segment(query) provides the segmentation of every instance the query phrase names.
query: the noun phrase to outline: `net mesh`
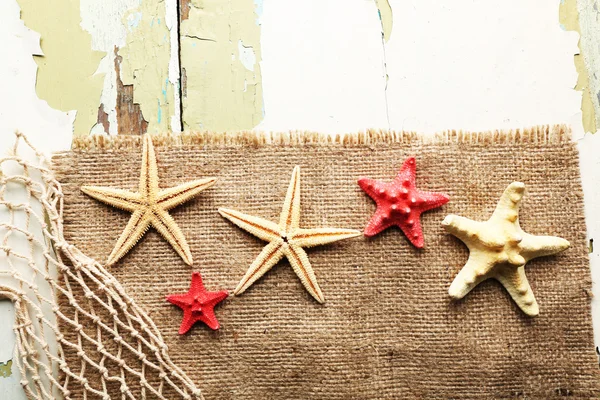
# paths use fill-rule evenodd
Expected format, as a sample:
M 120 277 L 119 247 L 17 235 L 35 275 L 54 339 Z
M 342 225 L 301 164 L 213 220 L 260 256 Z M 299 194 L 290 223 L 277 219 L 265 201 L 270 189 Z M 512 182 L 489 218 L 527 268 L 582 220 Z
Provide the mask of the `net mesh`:
M 0 159 L 0 297 L 14 302 L 16 346 L 14 361 L 18 368 L 26 395 L 31 399 L 81 398 L 86 399 L 203 399 L 201 392 L 187 376 L 169 358 L 167 346 L 150 316 L 136 304 L 119 283 L 102 265 L 85 255 L 63 238 L 63 196 L 60 185 L 51 172 L 49 162 L 42 153 L 37 152 L 24 135 L 18 134 L 11 154 Z M 73 353 L 80 362 L 67 364 L 66 359 L 72 360 Z

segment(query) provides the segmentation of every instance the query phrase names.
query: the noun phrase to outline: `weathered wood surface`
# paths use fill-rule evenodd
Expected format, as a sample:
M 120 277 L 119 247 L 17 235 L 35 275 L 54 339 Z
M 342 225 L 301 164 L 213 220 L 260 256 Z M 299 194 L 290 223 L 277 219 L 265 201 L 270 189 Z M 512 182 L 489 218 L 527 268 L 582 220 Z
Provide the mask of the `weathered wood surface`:
M 598 126 L 600 93 L 599 0 L 565 0 L 560 7 L 552 2 L 511 0 L 492 4 L 460 0 L 448 5 L 432 0 L 413 1 L 389 0 L 302 0 L 204 0 L 0 0 L 0 36 L 5 50 L 0 60 L 0 78 L 4 82 L 0 110 L 0 152 L 9 148 L 15 128 L 26 132 L 43 151 L 69 149 L 72 135 L 125 134 L 187 130 L 261 129 L 266 130 L 307 129 L 333 133 L 371 128 L 407 129 L 429 132 L 445 129 L 489 129 L 564 122 L 573 124 L 580 140 L 582 173 L 590 239 L 600 234 L 600 179 L 597 173 L 600 135 L 583 135 L 583 127 Z M 593 280 L 600 281 L 600 252 L 597 245 L 591 256 Z M 4 398 L 9 383 L 15 376 L 0 379 L 0 398 Z M 577 47 L 578 36 L 572 29 L 581 31 L 580 51 Z M 600 320 L 595 318 L 598 343 Z M 594 314 L 600 312 L 594 299 Z

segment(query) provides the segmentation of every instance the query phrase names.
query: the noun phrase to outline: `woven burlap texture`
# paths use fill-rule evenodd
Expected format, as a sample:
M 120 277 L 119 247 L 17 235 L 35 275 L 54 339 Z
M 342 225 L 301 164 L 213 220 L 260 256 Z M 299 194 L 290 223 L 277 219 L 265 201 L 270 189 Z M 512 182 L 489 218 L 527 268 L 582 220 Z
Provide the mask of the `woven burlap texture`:
M 590 280 L 577 149 L 565 127 L 540 127 L 517 132 L 470 134 L 450 132 L 428 139 L 415 134 L 371 132 L 334 140 L 315 134 L 274 134 L 264 139 L 256 135 L 210 136 L 206 134 L 154 138 L 162 188 L 213 175 L 219 179 L 216 185 L 171 212 L 190 244 L 195 262 L 190 268 L 155 231 L 150 231 L 111 271 L 127 291 L 152 317 L 169 347 L 171 358 L 201 388 L 206 399 L 268 399 L 555 398 L 567 395 L 584 398 L 600 396 L 600 378 L 593 343 L 590 309 Z M 301 226 L 363 229 L 376 207 L 355 183 L 360 176 L 391 181 L 406 157 L 416 155 L 418 188 L 449 193 L 451 202 L 422 216 L 426 248 L 419 250 L 410 245 L 399 229 L 393 228 L 371 239 L 360 237 L 307 251 L 327 302 L 321 306 L 305 291 L 286 260 L 281 262 L 241 296 L 229 298 L 215 309 L 222 328 L 216 333 L 199 324 L 183 337 L 177 334 L 182 312 L 165 301 L 165 295 L 188 289 L 192 270 L 201 270 L 207 290 L 233 289 L 265 244 L 218 216 L 217 207 L 226 207 L 277 221 L 293 167 L 301 165 Z M 459 240 L 444 232 L 440 223 L 450 212 L 478 220 L 488 219 L 507 184 L 521 180 L 528 187 L 520 212 L 520 224 L 528 233 L 557 235 L 571 241 L 572 247 L 559 255 L 532 260 L 525 269 L 540 306 L 540 316 L 532 319 L 521 312 L 498 282 L 488 281 L 481 284 L 462 301 L 452 302 L 447 293 L 449 284 L 467 260 L 468 250 Z M 75 143 L 74 150 L 57 155 L 53 161 L 64 191 L 65 237 L 90 257 L 105 261 L 130 216 L 85 196 L 79 189 L 83 184 L 136 190 L 142 151 L 139 137 L 113 139 L 83 139 Z

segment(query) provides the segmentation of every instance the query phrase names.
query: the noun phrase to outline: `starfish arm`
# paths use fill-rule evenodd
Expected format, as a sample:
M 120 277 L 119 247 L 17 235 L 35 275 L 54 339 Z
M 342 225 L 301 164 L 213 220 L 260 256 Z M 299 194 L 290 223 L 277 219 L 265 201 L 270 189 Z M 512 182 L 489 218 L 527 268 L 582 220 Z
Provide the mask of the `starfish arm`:
M 198 271 L 196 271 L 192 273 L 192 274 L 189 292 L 188 293 L 187 295 L 191 297 L 192 296 L 197 293 L 202 293 L 206 292 L 204 286 L 201 275 Z
M 191 252 L 184 235 L 173 218 L 169 215 L 167 211 L 161 210 L 157 210 L 154 212 L 154 216 L 151 220 L 151 223 L 155 228 L 169 243 L 180 256 L 187 265 L 192 265 L 193 261 Z
M 204 307 L 201 314 L 197 316 L 197 319 L 201 321 L 207 325 L 207 326 L 213 330 L 217 330 L 221 327 L 215 315 L 213 307 Z
M 324 297 L 320 288 L 306 252 L 300 247 L 294 244 L 291 244 L 284 249 L 286 257 L 297 275 L 308 292 L 320 303 L 324 303 Z
M 282 244 L 281 239 L 270 243 L 265 247 L 253 262 L 242 279 L 234 290 L 234 295 L 238 295 L 242 293 L 277 263 L 279 262 L 284 255 L 282 248 Z
M 467 262 L 457 275 L 451 285 L 448 292 L 451 297 L 455 299 L 460 299 L 467 295 L 471 290 L 481 282 L 489 278 L 489 272 L 494 265 L 492 261 L 486 258 L 484 254 L 472 251 Z
M 142 197 L 155 199 L 159 191 L 158 182 L 158 171 L 155 153 L 151 137 L 148 133 L 143 136 L 143 148 L 139 191 Z
M 300 228 L 295 231 L 293 237 L 290 241 L 297 246 L 302 247 L 312 247 L 326 244 L 349 238 L 360 236 L 360 231 L 349 229 L 327 228 L 304 229 Z
M 421 225 L 420 218 L 420 213 L 416 215 L 413 214 L 411 220 L 412 224 L 405 222 L 397 224 L 403 232 L 407 238 L 415 247 L 419 248 L 423 248 L 424 244 L 424 238 Z
M 446 231 L 458 238 L 466 244 L 467 244 L 471 241 L 477 236 L 480 231 L 483 224 L 482 222 L 476 221 L 463 217 L 455 215 L 449 215 L 441 222 Z
M 131 216 L 127 225 L 117 241 L 113 250 L 109 256 L 106 264 L 111 265 L 117 262 L 121 258 L 137 243 L 147 230 L 150 224 L 150 219 L 144 211 L 135 211 Z
M 219 208 L 218 211 L 221 215 L 242 229 L 263 240 L 271 242 L 280 239 L 279 229 L 278 225 L 270 221 L 257 217 L 248 215 L 234 210 L 223 208 Z
M 377 190 L 385 189 L 386 185 L 385 183 L 378 182 L 372 179 L 366 178 L 361 178 L 358 180 L 358 184 L 363 191 L 376 202 L 381 194 Z
M 202 191 L 214 185 L 217 179 L 215 178 L 207 178 L 205 179 L 197 180 L 180 185 L 172 188 L 161 190 L 158 193 L 157 202 L 163 209 L 168 210 L 181 204 L 189 200 L 197 195 Z
M 228 293 L 227 291 L 223 290 L 224 291 L 212 292 L 208 292 L 207 295 L 207 304 L 209 304 L 214 307 L 214 306 L 218 304 L 227 298 L 229 294 Z
M 416 183 L 416 160 L 413 155 L 405 160 L 395 180 L 397 182 L 403 183 L 407 181 L 410 187 L 415 187 Z
M 419 204 L 419 208 L 421 212 L 427 211 L 433 209 L 440 207 L 445 204 L 449 201 L 449 197 L 446 193 L 435 192 L 419 191 L 418 193 L 422 204 Z
M 516 222 L 518 218 L 519 205 L 525 190 L 525 184 L 520 182 L 513 182 L 506 188 L 501 197 L 491 218 L 494 219 L 507 220 L 511 222 Z
M 181 335 L 186 334 L 193 326 L 197 321 L 198 320 L 197 318 L 189 308 L 186 308 L 182 311 L 184 311 L 184 315 L 181 323 L 180 328 L 178 333 Z
M 519 307 L 524 312 L 531 317 L 539 315 L 539 307 L 532 290 L 526 277 L 524 267 L 521 266 L 517 268 L 511 267 L 505 267 L 498 271 L 498 272 L 494 277 L 502 284 Z
M 365 236 L 370 237 L 374 236 L 378 234 L 393 225 L 390 218 L 386 216 L 385 212 L 378 209 L 372 217 L 363 232 Z
M 287 232 L 291 230 L 291 228 L 297 228 L 299 224 L 300 214 L 300 167 L 296 166 L 293 171 L 290 183 L 286 195 L 280 218 L 279 227 L 282 230 Z
M 183 309 L 190 306 L 193 300 L 188 293 L 184 294 L 178 294 L 168 295 L 166 298 L 167 301 L 172 304 Z
M 560 237 L 548 236 L 537 236 L 526 233 L 523 234 L 523 239 L 520 243 L 521 253 L 526 260 L 530 260 L 537 257 L 552 255 L 560 252 L 570 247 L 570 242 Z
M 85 194 L 95 199 L 112 206 L 126 211 L 133 212 L 140 207 L 144 203 L 139 193 L 130 192 L 130 191 L 106 187 L 82 186 L 81 189 Z

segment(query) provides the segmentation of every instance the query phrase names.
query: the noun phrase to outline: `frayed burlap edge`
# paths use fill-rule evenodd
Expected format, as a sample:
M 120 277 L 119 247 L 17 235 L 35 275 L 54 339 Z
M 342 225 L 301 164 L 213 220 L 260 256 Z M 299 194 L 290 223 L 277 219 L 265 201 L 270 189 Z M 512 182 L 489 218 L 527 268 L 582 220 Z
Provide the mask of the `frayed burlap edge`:
M 571 141 L 572 134 L 570 127 L 563 124 L 555 125 L 542 125 L 519 129 L 477 132 L 450 130 L 430 135 L 425 135 L 414 132 L 404 131 L 370 130 L 362 132 L 331 135 L 317 132 L 307 131 L 272 132 L 249 131 L 231 132 L 212 132 L 206 131 L 200 132 L 170 133 L 153 135 L 153 142 L 155 146 L 220 145 L 260 146 L 269 145 L 338 145 L 343 146 L 403 143 L 409 144 L 436 143 L 462 143 L 477 144 L 500 143 L 530 143 L 534 144 L 555 143 L 565 143 Z M 72 150 L 82 151 L 91 150 L 115 150 L 141 147 L 141 136 L 137 135 L 104 136 L 94 135 L 73 138 Z

